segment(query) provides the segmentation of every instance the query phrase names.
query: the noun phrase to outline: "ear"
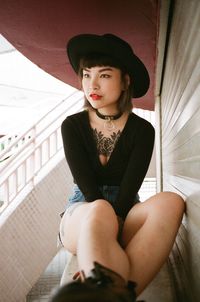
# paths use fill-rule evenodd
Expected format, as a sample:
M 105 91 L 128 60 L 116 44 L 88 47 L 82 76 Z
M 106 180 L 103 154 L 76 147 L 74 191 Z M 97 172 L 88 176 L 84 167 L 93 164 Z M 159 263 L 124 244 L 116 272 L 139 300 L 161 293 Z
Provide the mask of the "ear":
M 130 77 L 127 73 L 125 76 L 126 89 L 129 87 L 130 83 Z
M 124 77 L 124 85 L 123 90 L 127 90 L 130 84 L 130 77 L 127 73 Z

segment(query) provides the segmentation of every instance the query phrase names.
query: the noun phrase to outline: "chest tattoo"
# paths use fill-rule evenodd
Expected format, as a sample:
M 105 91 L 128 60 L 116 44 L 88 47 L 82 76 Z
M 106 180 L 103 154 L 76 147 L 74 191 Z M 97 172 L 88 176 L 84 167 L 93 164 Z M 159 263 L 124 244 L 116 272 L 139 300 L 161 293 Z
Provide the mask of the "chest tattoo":
M 97 129 L 93 129 L 93 133 L 94 137 L 97 147 L 98 153 L 105 156 L 109 157 L 114 149 L 115 146 L 121 134 L 121 133 L 120 129 L 118 132 L 114 132 L 109 136 L 111 137 L 105 137 L 101 131 L 98 132 Z

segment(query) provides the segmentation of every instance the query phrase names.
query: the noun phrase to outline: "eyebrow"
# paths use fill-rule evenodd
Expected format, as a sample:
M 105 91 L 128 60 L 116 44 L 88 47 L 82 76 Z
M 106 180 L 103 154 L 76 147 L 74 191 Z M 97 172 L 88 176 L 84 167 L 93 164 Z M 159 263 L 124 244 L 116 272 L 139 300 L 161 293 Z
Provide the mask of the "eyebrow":
M 98 71 L 100 72 L 111 71 L 113 71 L 113 68 L 109 67 L 105 67 L 107 68 L 102 68 Z M 82 69 L 85 71 L 90 72 L 90 69 L 86 68 Z

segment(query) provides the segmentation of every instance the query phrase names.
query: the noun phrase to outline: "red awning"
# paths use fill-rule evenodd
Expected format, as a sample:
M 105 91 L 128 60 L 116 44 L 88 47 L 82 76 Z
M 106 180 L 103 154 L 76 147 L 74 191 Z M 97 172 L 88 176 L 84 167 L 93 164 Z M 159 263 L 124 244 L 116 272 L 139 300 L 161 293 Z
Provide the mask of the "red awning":
M 57 0 L 58 1 L 45 0 L 21 0 L 19 1 L 7 0 L 0 3 L 0 31 L 5 38 L 9 41 L 22 53 L 41 68 L 55 77 L 73 86 L 78 86 L 77 78 L 70 66 L 68 62 L 65 50 L 66 43 L 72 36 L 82 33 L 94 33 L 98 34 L 111 33 L 118 35 L 129 42 L 132 46 L 135 52 L 144 62 L 150 74 L 151 84 L 149 91 L 143 98 L 135 100 L 134 104 L 138 107 L 150 110 L 154 110 L 154 95 L 155 69 L 157 53 L 157 40 L 159 21 L 159 0 L 142 0 L 138 1 L 128 0 L 102 0 L 97 2 L 93 0 L 75 1 Z

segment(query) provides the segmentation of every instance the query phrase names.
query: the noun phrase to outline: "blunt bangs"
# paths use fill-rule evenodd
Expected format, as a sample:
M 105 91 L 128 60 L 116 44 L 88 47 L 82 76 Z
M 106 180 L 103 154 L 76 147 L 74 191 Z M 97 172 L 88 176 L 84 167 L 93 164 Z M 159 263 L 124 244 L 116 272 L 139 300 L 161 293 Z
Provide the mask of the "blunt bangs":
M 122 74 L 128 73 L 123 66 L 117 59 L 101 54 L 95 53 L 91 53 L 93 54 L 88 54 L 88 55 L 81 58 L 79 66 L 79 76 L 82 77 L 83 69 L 88 68 L 90 68 L 98 66 L 108 66 L 117 68 L 121 70 Z

